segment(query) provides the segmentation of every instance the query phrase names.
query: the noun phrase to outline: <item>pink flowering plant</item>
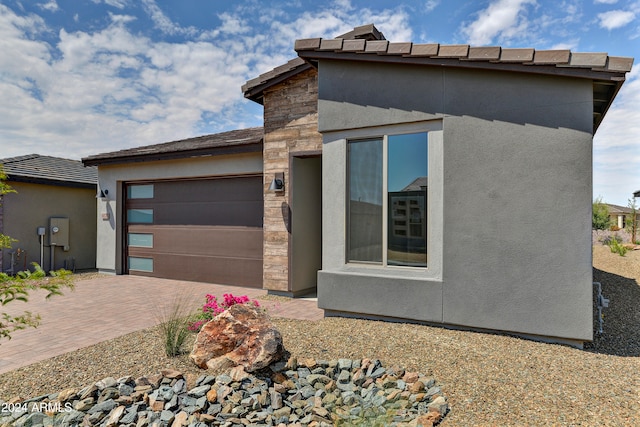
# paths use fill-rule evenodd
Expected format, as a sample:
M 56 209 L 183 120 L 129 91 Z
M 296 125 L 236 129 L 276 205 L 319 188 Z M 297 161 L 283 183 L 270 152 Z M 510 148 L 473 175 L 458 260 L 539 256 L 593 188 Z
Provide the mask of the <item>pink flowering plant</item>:
M 231 294 L 223 294 L 223 301 L 219 302 L 216 296 L 208 294 L 206 296 L 206 302 L 203 306 L 201 312 L 197 313 L 195 317 L 195 320 L 190 323 L 189 328 L 190 331 L 197 332 L 201 329 L 203 325 L 230 307 L 237 304 L 251 304 L 256 307 L 260 307 L 258 300 L 250 300 L 248 296 L 245 295 L 241 296 L 235 296 Z

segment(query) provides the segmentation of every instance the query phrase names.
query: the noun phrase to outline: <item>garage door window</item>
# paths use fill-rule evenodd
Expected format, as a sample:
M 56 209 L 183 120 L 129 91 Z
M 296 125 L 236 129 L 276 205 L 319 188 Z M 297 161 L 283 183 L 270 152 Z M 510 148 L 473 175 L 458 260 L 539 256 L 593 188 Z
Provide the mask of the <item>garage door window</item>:
M 127 188 L 127 199 L 148 199 L 154 197 L 154 184 L 144 184 L 142 185 L 129 185 Z
M 153 234 L 145 233 L 128 233 L 128 245 L 131 246 L 138 247 L 153 248 Z
M 149 224 L 153 223 L 153 209 L 127 209 L 127 223 L 140 223 Z
M 146 272 L 153 272 L 153 258 L 128 257 L 129 270 L 141 271 Z

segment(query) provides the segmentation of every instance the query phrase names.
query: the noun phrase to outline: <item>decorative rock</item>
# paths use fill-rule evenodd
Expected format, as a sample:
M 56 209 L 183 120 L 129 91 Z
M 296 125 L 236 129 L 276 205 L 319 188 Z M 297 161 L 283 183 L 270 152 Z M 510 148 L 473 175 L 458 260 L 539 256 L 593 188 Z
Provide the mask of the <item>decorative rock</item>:
M 114 409 L 113 409 L 109 415 L 109 417 L 105 425 L 107 427 L 112 427 L 117 426 L 125 410 L 125 406 L 119 406 Z
M 385 425 L 400 427 L 432 426 L 440 422 L 450 409 L 447 401 L 433 379 L 422 374 L 407 372 L 398 367 L 386 368 L 377 360 L 361 360 L 341 359 L 333 361 L 316 361 L 291 358 L 286 363 L 281 361 L 270 365 L 256 374 L 248 374 L 240 365 L 231 372 L 217 376 L 205 375 L 199 377 L 191 390 L 187 390 L 185 379 L 181 373 L 173 370 L 164 371 L 168 376 L 132 379 L 128 377 L 121 378 L 111 387 L 106 387 L 113 382 L 106 379 L 73 393 L 65 391 L 16 402 L 45 403 L 66 399 L 75 408 L 56 413 L 0 413 L 0 426 L 37 427 L 83 425 L 141 427 L 205 427 L 209 425 L 236 427 L 259 425 L 307 426 L 319 427 L 335 425 L 380 425 L 379 420 L 385 420 Z M 135 391 L 130 395 L 93 403 L 120 390 L 125 391 L 126 387 L 143 389 L 147 392 Z M 272 380 L 279 376 L 280 384 Z
M 281 334 L 271 323 L 266 313 L 259 308 L 248 304 L 235 304 L 204 325 L 198 335 L 190 356 L 191 360 L 198 366 L 202 368 L 218 368 L 222 366 L 243 366 L 246 372 L 254 372 L 267 366 L 271 363 L 281 359 L 284 352 Z

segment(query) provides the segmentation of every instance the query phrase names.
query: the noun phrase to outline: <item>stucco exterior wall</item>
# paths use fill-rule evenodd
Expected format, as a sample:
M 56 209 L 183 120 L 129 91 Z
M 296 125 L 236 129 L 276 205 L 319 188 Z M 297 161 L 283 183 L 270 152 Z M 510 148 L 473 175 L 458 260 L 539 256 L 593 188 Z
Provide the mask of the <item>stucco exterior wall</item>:
M 17 240 L 11 249 L 3 249 L 2 271 L 9 271 L 11 261 L 10 252 L 19 249 L 26 251 L 17 261 L 16 271 L 24 270 L 25 266 L 30 269 L 32 262 L 38 262 L 46 271 L 74 266 L 76 270 L 93 269 L 96 265 L 95 189 L 88 189 L 16 182 L 7 183 L 17 192 L 4 195 L 3 206 L 3 217 L 4 233 Z M 65 251 L 62 247 L 49 247 L 49 217 L 62 217 L 69 218 L 69 250 Z M 40 240 L 36 230 L 40 226 L 45 227 L 47 233 L 44 240 L 43 260 L 40 259 Z M 52 249 L 54 265 L 51 265 Z
M 319 152 L 322 148 L 322 137 L 317 128 L 317 72 L 312 68 L 266 90 L 264 94 L 264 194 L 264 263 L 263 288 L 270 290 L 285 293 L 294 291 L 290 287 L 289 255 L 290 251 L 290 186 L 291 182 L 290 165 L 292 154 Z M 268 190 L 275 173 L 284 172 L 285 191 L 277 193 Z
M 98 167 L 98 177 L 99 189 L 109 191 L 105 200 L 97 199 L 97 212 L 93 219 L 97 222 L 97 267 L 100 271 L 119 274 L 123 272 L 122 259 L 122 219 L 123 183 L 134 181 L 209 177 L 258 173 L 262 172 L 262 158 L 260 153 L 202 157 L 174 160 L 154 161 L 116 165 L 103 165 Z
M 324 184 L 323 201 L 323 245 L 337 251 L 332 255 L 323 253 L 323 269 L 319 274 L 318 305 L 326 310 L 364 315 L 379 315 L 490 330 L 499 330 L 569 341 L 592 340 L 591 202 L 592 186 L 592 84 L 590 80 L 489 71 L 397 65 L 321 61 L 319 69 L 319 130 L 324 134 L 323 167 Z M 346 196 L 346 141 L 340 135 L 383 125 L 435 122 L 442 125 L 442 183 L 441 192 L 442 226 L 442 278 L 427 271 L 360 266 L 345 263 L 345 227 L 331 225 L 335 219 L 344 225 Z M 440 189 L 430 185 L 428 203 L 433 204 Z

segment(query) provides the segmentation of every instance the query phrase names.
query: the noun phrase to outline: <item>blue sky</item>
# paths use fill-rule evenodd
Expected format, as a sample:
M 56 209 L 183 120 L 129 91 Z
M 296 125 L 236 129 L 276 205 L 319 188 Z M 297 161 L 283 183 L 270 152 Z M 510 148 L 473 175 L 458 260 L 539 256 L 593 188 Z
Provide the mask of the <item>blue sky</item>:
M 610 55 L 636 57 L 636 63 L 594 139 L 594 197 L 602 196 L 607 202 L 626 205 L 633 191 L 640 190 L 640 63 L 640 0 L 497 0 L 475 1 L 437 0 L 394 1 L 368 0 L 339 0 L 324 2 L 302 0 L 232 1 L 202 0 L 0 0 L 0 158 L 36 153 L 78 159 L 89 155 L 262 124 L 262 107 L 243 98 L 240 88 L 244 82 L 295 57 L 293 45 L 296 38 L 333 37 L 362 24 L 373 23 L 392 41 L 434 42 L 444 44 L 493 45 L 542 49 L 567 48 L 577 52 L 606 52 Z

